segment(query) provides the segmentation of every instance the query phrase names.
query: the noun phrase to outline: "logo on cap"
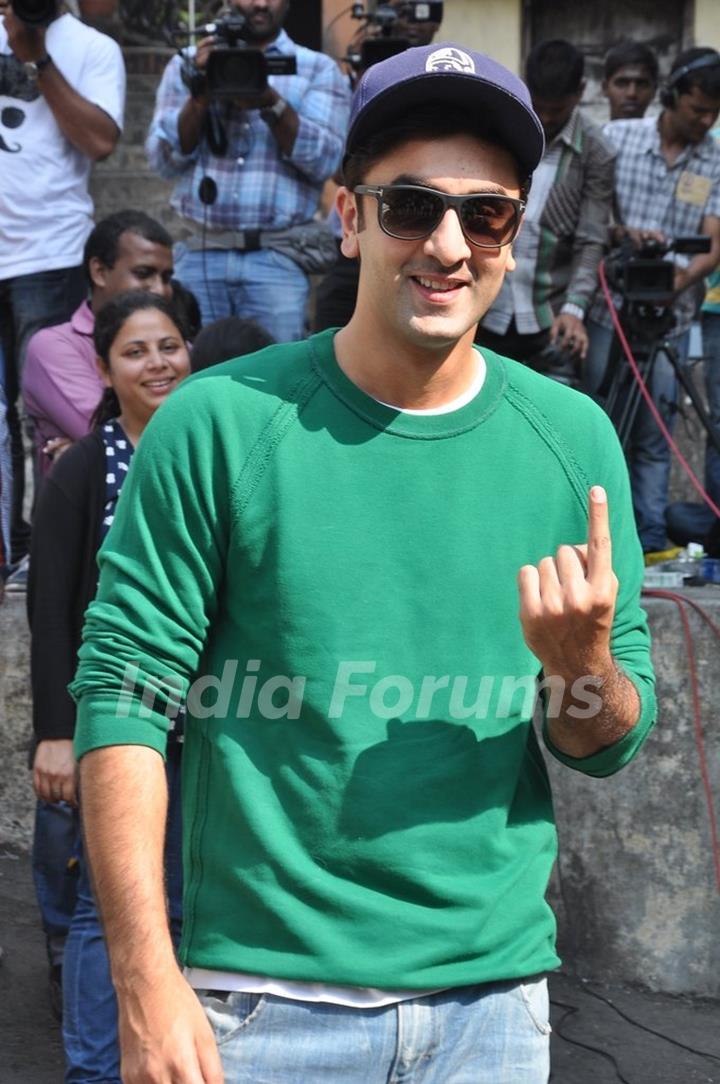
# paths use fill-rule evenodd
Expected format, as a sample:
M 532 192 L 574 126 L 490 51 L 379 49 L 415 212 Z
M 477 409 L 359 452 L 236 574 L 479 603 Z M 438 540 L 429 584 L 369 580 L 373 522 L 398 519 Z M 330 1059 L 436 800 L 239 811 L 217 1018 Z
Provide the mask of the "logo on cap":
M 445 71 L 475 74 L 476 70 L 473 59 L 461 49 L 453 47 L 447 47 L 435 51 L 426 59 L 426 72 L 440 72 Z

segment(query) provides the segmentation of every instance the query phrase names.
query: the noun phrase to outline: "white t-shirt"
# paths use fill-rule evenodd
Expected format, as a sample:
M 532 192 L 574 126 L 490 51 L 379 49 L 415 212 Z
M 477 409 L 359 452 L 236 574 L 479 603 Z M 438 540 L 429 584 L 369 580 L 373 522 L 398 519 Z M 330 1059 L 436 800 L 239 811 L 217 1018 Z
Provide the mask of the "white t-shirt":
M 26 76 L 23 64 L 10 52 L 4 21 L 0 18 L 0 280 L 32 272 L 77 266 L 81 261 L 84 243 L 92 227 L 93 204 L 87 189 L 92 162 L 66 139 L 37 85 Z M 120 48 L 112 39 L 82 23 L 67 13 L 51 23 L 46 34 L 46 48 L 58 70 L 81 96 L 98 106 L 122 128 L 125 93 L 125 70 Z

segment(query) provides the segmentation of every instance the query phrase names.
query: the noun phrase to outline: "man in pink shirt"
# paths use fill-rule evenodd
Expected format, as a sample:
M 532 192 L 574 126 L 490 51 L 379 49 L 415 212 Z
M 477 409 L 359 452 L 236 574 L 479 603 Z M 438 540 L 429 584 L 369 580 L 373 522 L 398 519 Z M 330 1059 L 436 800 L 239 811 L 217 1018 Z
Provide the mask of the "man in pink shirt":
M 104 304 L 120 292 L 139 288 L 170 298 L 173 269 L 172 240 L 164 227 L 141 211 L 121 211 L 106 218 L 94 228 L 85 245 L 83 265 L 91 286 L 90 299 L 82 302 L 68 322 L 40 330 L 29 340 L 22 380 L 22 391 L 26 412 L 33 424 L 36 456 L 40 476 L 44 477 L 50 469 L 53 452 L 86 434 L 104 387 L 97 370 L 93 335 L 95 315 Z

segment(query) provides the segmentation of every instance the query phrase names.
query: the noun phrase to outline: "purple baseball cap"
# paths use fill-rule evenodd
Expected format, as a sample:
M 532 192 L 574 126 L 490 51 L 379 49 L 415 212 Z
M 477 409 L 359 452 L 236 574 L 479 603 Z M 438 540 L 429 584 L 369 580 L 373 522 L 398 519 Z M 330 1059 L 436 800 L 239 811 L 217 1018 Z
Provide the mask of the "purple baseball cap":
M 372 135 L 397 116 L 436 102 L 468 111 L 477 111 L 479 116 L 487 117 L 496 133 L 496 141 L 511 153 L 527 176 L 531 174 L 541 159 L 544 149 L 544 135 L 542 126 L 532 107 L 529 91 L 521 79 L 487 55 L 470 51 L 452 43 L 441 43 L 407 49 L 371 66 L 363 75 L 354 94 L 345 151 L 346 156 L 360 146 Z

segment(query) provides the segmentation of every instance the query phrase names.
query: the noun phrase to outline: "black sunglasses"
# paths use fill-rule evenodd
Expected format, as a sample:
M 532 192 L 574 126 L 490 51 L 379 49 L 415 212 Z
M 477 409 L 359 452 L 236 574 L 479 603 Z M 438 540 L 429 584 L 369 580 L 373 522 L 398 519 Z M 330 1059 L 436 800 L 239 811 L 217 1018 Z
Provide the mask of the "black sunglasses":
M 360 184 L 355 186 L 354 191 L 359 194 L 372 196 L 378 200 L 378 220 L 381 230 L 391 237 L 404 240 L 419 240 L 432 234 L 440 224 L 448 208 L 456 211 L 465 237 L 472 245 L 482 248 L 495 248 L 511 244 L 518 232 L 526 202 L 505 195 L 493 193 L 472 193 L 464 195 L 452 195 L 424 186 L 408 184 L 394 184 L 378 186 Z

